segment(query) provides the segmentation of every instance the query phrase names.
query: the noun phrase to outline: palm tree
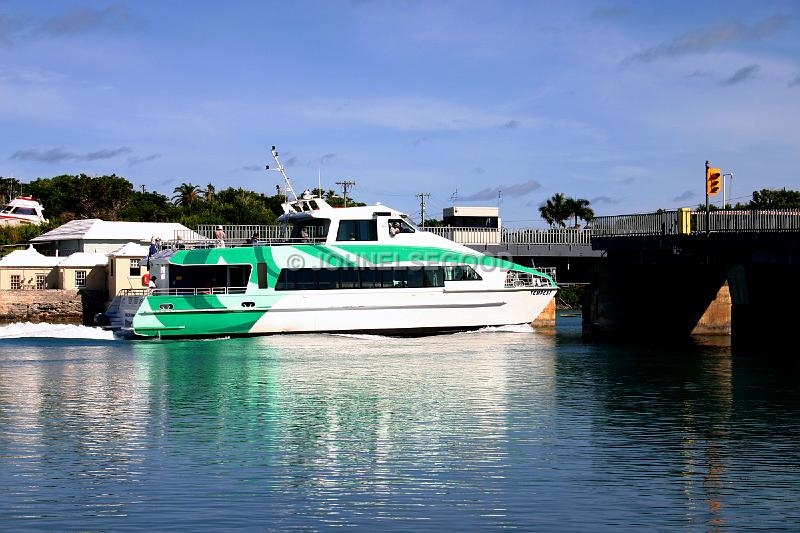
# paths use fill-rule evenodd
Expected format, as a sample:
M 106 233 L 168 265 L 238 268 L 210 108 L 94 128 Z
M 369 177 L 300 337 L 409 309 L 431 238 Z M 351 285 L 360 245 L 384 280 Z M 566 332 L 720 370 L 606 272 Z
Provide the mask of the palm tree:
M 580 199 L 568 198 L 565 203 L 570 217 L 574 217 L 574 227 L 578 229 L 578 220 L 579 218 L 587 222 L 589 222 L 594 216 L 593 210 L 589 207 L 591 203 L 585 199 Z
M 203 191 L 203 197 L 206 202 L 213 203 L 216 197 L 216 192 L 215 188 L 213 184 L 209 183 L 205 191 Z
M 195 203 L 199 199 L 200 191 L 199 186 L 188 183 L 182 183 L 181 185 L 175 188 L 173 192 L 176 193 L 172 198 L 173 204 L 185 207 L 189 207 Z
M 552 198 L 548 199 L 544 205 L 540 206 L 539 211 L 541 215 L 551 226 L 556 225 L 563 227 L 565 227 L 564 221 L 571 216 L 571 212 L 567 204 L 567 200 L 563 193 L 556 193 Z

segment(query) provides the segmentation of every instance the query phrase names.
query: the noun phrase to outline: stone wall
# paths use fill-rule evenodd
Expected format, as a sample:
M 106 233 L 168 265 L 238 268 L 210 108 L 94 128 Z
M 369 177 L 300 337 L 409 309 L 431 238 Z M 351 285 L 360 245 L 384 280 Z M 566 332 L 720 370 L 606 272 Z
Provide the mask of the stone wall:
M 48 290 L 0 290 L 0 319 L 12 321 L 59 321 L 63 320 L 76 321 L 82 321 L 84 317 L 83 310 L 82 295 L 76 290 L 46 289 Z

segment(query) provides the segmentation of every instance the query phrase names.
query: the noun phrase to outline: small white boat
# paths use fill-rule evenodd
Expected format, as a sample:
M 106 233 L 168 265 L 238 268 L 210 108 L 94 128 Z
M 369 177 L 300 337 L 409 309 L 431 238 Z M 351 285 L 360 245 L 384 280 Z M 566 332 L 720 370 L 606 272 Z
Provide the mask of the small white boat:
M 15 225 L 26 224 L 37 225 L 48 222 L 44 217 L 42 204 L 30 197 L 17 197 L 3 207 L 0 211 L 0 225 Z

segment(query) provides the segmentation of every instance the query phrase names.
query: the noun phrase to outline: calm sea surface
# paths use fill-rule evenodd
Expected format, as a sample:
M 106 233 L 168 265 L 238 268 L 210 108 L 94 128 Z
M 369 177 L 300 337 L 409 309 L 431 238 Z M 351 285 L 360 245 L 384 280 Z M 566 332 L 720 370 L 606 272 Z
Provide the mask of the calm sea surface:
M 797 363 L 768 354 L 735 354 L 719 341 L 676 347 L 629 347 L 582 342 L 579 318 L 562 317 L 555 333 L 513 328 L 412 339 L 335 335 L 306 335 L 196 341 L 130 342 L 107 339 L 104 332 L 64 325 L 0 325 L 0 530 L 316 530 L 348 525 L 365 530 L 461 530 L 620 531 L 624 529 L 674 531 L 800 530 L 800 401 Z

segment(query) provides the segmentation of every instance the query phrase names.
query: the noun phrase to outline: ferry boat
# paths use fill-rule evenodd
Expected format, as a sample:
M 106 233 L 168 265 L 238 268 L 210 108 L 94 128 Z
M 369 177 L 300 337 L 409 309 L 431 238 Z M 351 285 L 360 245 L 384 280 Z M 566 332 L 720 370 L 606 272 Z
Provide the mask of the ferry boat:
M 306 194 L 295 196 L 286 177 L 287 189 L 296 197 L 283 205 L 284 214 L 278 219 L 286 230 L 282 235 L 246 242 L 243 238 L 219 240 L 209 235 L 207 240 L 191 242 L 176 238 L 162 243 L 160 249 L 150 257 L 150 273 L 157 287 L 149 290 L 124 290 L 117 296 L 107 312 L 110 327 L 129 337 L 190 337 L 243 336 L 285 333 L 336 332 L 417 335 L 532 322 L 553 298 L 557 288 L 552 278 L 537 270 L 483 254 L 417 227 L 406 214 L 381 204 L 357 207 L 333 208 L 324 199 Z M 285 175 L 273 147 L 279 170 Z
M 0 210 L 0 225 L 13 225 L 28 224 L 37 225 L 49 222 L 44 217 L 43 212 L 43 208 L 39 202 L 30 197 L 17 197 L 4 206 Z

